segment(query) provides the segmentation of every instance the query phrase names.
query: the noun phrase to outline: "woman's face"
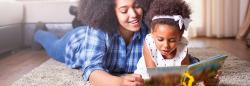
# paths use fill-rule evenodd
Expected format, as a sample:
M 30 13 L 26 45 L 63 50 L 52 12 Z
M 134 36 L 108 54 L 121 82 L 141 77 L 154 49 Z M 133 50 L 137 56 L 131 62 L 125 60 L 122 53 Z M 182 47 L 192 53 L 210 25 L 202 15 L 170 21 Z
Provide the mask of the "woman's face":
M 115 8 L 115 12 L 118 20 L 120 29 L 124 29 L 132 32 L 135 32 L 139 30 L 141 26 L 141 21 L 143 13 L 143 9 L 138 5 L 140 4 L 135 3 L 135 0 L 115 0 L 115 4 L 116 4 Z
M 180 41 L 181 37 L 181 33 L 179 29 L 173 26 L 172 26 L 165 24 L 156 24 L 154 28 L 152 34 L 153 34 L 153 38 L 155 42 L 157 49 L 160 50 L 160 51 L 162 55 L 165 59 L 171 59 L 175 56 L 177 48 L 177 46 Z

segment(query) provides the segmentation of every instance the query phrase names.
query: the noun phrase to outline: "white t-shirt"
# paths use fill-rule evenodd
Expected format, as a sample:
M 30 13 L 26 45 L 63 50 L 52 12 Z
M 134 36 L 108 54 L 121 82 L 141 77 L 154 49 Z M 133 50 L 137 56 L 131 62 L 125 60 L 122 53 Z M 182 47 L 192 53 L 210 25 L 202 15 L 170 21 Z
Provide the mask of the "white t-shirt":
M 155 39 L 153 39 L 151 34 L 148 34 L 145 39 L 146 43 L 147 46 L 150 51 L 153 58 L 152 58 L 156 66 L 156 67 L 160 67 L 175 66 L 181 66 L 181 64 L 182 60 L 186 57 L 187 53 L 187 46 L 188 42 L 186 38 L 184 37 L 181 38 L 181 40 L 180 44 L 177 45 L 177 50 L 176 54 L 173 59 L 164 59 L 160 52 L 156 47 L 154 40 Z M 145 63 L 144 57 L 141 57 L 139 61 L 138 60 L 137 68 L 134 73 L 137 74 L 141 74 L 143 79 L 148 79 L 150 78 L 147 72 L 146 64 Z

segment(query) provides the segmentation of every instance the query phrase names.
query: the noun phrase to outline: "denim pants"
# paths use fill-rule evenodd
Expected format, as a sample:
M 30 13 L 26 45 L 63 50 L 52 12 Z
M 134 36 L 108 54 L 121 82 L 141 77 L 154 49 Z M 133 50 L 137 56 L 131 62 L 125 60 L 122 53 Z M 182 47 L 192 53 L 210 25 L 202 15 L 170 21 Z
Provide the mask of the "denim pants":
M 36 42 L 42 45 L 42 46 L 50 57 L 55 59 L 55 60 L 59 61 L 63 63 L 65 63 L 65 56 L 66 52 L 65 51 L 66 45 L 69 41 L 69 40 L 72 35 L 73 34 L 79 30 L 81 28 L 77 28 L 75 29 L 68 31 L 70 32 L 65 33 L 65 35 L 60 38 L 58 38 L 58 36 L 53 33 L 46 31 L 39 30 L 35 33 L 34 38 L 35 42 Z

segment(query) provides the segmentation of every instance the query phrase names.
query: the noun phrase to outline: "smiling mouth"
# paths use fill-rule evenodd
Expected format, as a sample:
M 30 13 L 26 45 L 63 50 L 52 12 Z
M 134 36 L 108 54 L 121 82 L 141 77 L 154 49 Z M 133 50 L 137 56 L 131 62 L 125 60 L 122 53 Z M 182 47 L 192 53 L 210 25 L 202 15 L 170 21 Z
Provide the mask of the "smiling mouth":
M 172 50 L 162 50 L 164 55 L 168 55 L 172 53 L 175 49 L 170 49 Z
M 140 22 L 137 20 L 131 20 L 133 21 L 129 21 L 129 23 L 134 24 L 138 24 Z
M 164 51 L 162 51 L 164 55 L 169 55 L 170 53 L 170 51 L 162 50 Z

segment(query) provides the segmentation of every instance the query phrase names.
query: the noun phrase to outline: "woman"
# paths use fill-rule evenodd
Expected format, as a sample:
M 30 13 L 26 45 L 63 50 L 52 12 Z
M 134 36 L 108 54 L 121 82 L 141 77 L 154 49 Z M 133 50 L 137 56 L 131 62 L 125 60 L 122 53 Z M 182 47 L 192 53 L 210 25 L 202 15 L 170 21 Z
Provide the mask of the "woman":
M 86 26 L 79 27 L 67 33 L 60 39 L 51 33 L 40 30 L 36 32 L 34 37 L 35 41 L 41 44 L 45 49 L 49 56 L 59 61 L 64 63 L 71 68 L 77 68 L 83 71 L 83 76 L 84 80 L 89 80 L 93 85 L 98 86 L 143 86 L 143 80 L 140 75 L 132 74 L 136 68 L 136 65 L 142 54 L 142 47 L 145 36 L 148 32 L 148 30 L 142 20 L 143 14 L 143 9 L 146 10 L 147 6 L 139 3 L 148 4 L 144 2 L 151 2 L 151 0 L 80 0 L 80 16 L 81 20 Z

